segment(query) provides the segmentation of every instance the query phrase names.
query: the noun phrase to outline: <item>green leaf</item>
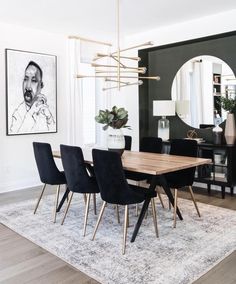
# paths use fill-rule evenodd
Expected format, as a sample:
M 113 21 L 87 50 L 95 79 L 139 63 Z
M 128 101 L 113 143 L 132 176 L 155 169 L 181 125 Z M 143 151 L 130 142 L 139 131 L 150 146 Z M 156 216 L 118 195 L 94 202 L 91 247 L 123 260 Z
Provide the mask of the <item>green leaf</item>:
M 104 124 L 106 125 L 102 127 L 105 131 L 109 126 L 113 128 L 118 129 L 124 127 L 128 129 L 131 129 L 130 126 L 126 126 L 126 124 L 128 121 L 128 111 L 125 110 L 125 108 L 117 108 L 117 106 L 113 106 L 111 111 L 110 111 L 107 109 L 103 110 L 99 110 L 99 114 L 96 116 L 95 117 L 95 121 L 98 123 Z

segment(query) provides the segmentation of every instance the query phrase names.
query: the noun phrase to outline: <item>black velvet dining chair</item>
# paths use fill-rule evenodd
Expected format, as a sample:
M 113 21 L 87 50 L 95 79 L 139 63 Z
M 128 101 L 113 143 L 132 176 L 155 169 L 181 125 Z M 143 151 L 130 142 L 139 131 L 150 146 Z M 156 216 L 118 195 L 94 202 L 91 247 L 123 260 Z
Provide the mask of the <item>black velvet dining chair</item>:
M 124 135 L 125 141 L 125 150 L 129 150 L 130 151 L 131 150 L 132 142 L 132 137 L 127 135 Z
M 123 234 L 123 242 L 122 253 L 125 254 L 126 238 L 127 234 L 128 212 L 128 205 L 140 203 L 151 197 L 151 201 L 153 213 L 153 218 L 155 229 L 156 235 L 158 238 L 158 232 L 156 214 L 155 206 L 153 198 L 156 196 L 156 192 L 140 187 L 133 185 L 129 185 L 126 180 L 121 160 L 119 153 L 102 150 L 94 149 L 92 150 L 93 157 L 94 169 L 101 196 L 103 203 L 94 231 L 93 235 L 92 240 L 94 240 L 95 236 L 107 203 L 118 205 L 125 205 L 125 214 Z
M 58 204 L 58 201 L 60 189 L 60 185 L 67 184 L 64 172 L 58 170 L 53 157 L 52 150 L 50 144 L 46 143 L 37 142 L 33 142 L 33 146 L 34 154 L 41 182 L 44 184 L 40 195 L 35 208 L 34 213 L 35 214 L 38 208 L 40 202 L 44 193 L 47 184 L 48 185 L 57 185 L 56 198 L 55 203 L 54 216 L 53 220 L 55 224 L 56 220 L 56 212 Z
M 90 176 L 87 170 L 86 164 L 84 160 L 83 153 L 81 148 L 76 146 L 60 145 L 60 147 L 62 162 L 65 173 L 68 188 L 71 192 L 64 216 L 61 224 L 63 225 L 71 203 L 74 193 L 86 194 L 86 204 L 84 222 L 83 237 L 86 233 L 86 228 L 90 203 L 91 195 L 94 194 L 99 193 L 99 189 L 96 180 L 95 176 Z
M 160 153 L 162 152 L 162 139 L 157 137 L 143 137 L 140 142 L 140 152 Z M 132 171 L 125 171 L 126 178 L 130 180 L 136 181 L 137 185 L 139 186 L 141 181 L 148 180 L 152 179 L 151 178 L 151 176 L 147 174 L 131 172 Z M 161 204 L 164 209 L 164 203 L 161 196 L 159 191 L 157 189 L 157 193 L 161 203 Z M 137 212 L 136 216 L 138 214 Z
M 167 183 L 170 188 L 174 189 L 174 229 L 176 226 L 176 214 L 178 199 L 178 189 L 185 187 L 188 187 L 189 190 L 195 207 L 199 217 L 201 216 L 196 202 L 192 188 L 192 185 L 194 181 L 194 178 L 196 167 L 181 170 L 171 173 L 165 174 L 165 176 Z M 179 139 L 173 139 L 171 142 L 170 154 L 173 155 L 177 155 L 193 157 L 197 157 L 198 147 L 197 148 L 197 143 L 195 140 Z

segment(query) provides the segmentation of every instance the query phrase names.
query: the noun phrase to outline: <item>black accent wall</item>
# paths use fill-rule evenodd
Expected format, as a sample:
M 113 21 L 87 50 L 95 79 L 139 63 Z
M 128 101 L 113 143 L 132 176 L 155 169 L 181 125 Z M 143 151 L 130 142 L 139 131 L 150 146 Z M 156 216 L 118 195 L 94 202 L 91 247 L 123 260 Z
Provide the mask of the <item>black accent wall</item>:
M 140 138 L 147 136 L 157 136 L 157 125 L 158 117 L 153 117 L 153 100 L 171 100 L 171 89 L 172 83 L 177 72 L 182 65 L 193 57 L 204 55 L 209 55 L 217 57 L 226 62 L 236 75 L 236 31 L 227 33 L 181 42 L 140 50 L 139 55 L 142 59 L 140 62 L 140 66 L 145 66 L 148 68 L 147 72 L 148 76 L 152 76 L 157 75 L 161 77 L 161 81 L 145 80 L 143 85 L 139 86 L 139 116 Z M 187 131 L 194 128 L 186 124 L 176 115 L 175 117 L 167 117 L 170 121 L 170 138 L 185 138 Z M 196 129 L 198 136 L 203 138 L 207 141 L 212 142 L 213 138 L 211 129 Z M 224 128 L 224 123 L 222 125 Z

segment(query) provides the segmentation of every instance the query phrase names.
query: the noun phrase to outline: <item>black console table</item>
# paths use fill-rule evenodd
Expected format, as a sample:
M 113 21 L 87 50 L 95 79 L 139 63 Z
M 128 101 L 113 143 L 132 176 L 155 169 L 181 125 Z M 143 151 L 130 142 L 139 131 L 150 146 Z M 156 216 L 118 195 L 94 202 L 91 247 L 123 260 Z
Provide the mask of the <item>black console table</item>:
M 207 188 L 209 195 L 211 191 L 211 185 L 216 185 L 221 187 L 222 198 L 225 198 L 225 187 L 230 187 L 231 196 L 234 192 L 234 187 L 236 184 L 236 145 L 225 145 L 227 144 L 218 145 L 210 143 L 198 143 L 198 153 L 199 157 L 210 158 L 212 159 L 212 164 L 208 165 L 198 166 L 195 176 L 195 182 L 203 183 L 207 184 Z M 162 143 L 167 146 L 170 145 L 170 142 L 166 141 Z

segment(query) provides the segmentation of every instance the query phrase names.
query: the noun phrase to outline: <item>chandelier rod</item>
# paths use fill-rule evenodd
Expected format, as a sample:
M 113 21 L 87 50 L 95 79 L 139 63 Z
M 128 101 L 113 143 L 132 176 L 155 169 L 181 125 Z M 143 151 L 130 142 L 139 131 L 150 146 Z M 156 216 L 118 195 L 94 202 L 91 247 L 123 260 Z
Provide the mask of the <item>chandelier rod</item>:
M 119 20 L 120 12 L 119 14 L 120 10 L 119 12 L 120 5 L 119 4 L 119 0 L 117 0 L 117 69 L 118 67 L 117 72 L 117 76 L 118 86 L 118 90 L 120 90 L 120 24 Z

